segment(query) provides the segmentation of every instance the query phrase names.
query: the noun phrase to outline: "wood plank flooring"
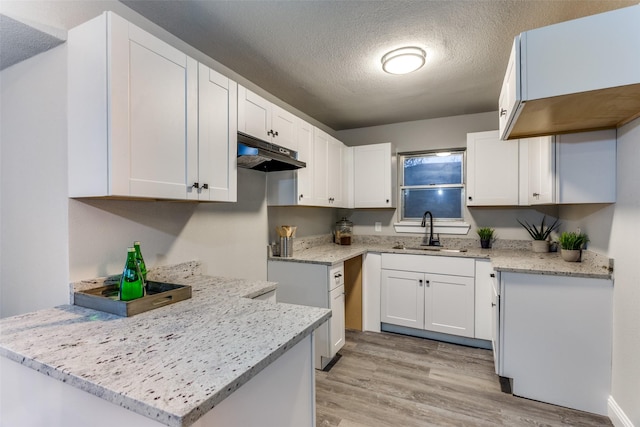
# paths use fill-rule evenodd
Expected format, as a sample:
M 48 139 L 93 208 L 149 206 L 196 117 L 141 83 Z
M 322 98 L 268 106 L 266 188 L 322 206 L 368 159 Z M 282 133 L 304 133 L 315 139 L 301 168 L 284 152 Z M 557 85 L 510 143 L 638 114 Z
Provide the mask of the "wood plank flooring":
M 348 330 L 346 344 L 340 352 L 342 356 L 329 372 L 316 371 L 317 427 L 404 427 L 457 426 L 612 426 L 608 418 L 513 396 L 501 392 L 498 377 L 494 372 L 492 351 L 393 334 L 352 331 Z

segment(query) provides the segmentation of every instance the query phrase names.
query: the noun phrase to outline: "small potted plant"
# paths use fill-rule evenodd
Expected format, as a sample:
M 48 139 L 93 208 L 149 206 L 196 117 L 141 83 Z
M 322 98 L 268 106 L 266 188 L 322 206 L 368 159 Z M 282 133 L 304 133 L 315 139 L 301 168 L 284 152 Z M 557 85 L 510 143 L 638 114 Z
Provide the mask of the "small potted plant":
M 481 246 L 483 249 L 491 248 L 491 244 L 494 239 L 494 234 L 495 230 L 493 228 L 487 227 L 481 227 L 477 229 L 477 234 L 478 234 L 480 238 Z
M 558 242 L 561 248 L 561 257 L 568 262 L 579 262 L 581 259 L 581 251 L 589 240 L 587 235 L 585 233 L 569 232 L 563 232 L 559 237 Z
M 533 252 L 540 253 L 549 252 L 549 235 L 560 226 L 559 220 L 557 218 L 549 227 L 545 227 L 546 214 L 542 220 L 541 224 L 539 228 L 534 224 L 529 224 L 526 220 L 524 221 L 517 220 L 527 231 L 532 238 L 533 238 L 532 247 Z

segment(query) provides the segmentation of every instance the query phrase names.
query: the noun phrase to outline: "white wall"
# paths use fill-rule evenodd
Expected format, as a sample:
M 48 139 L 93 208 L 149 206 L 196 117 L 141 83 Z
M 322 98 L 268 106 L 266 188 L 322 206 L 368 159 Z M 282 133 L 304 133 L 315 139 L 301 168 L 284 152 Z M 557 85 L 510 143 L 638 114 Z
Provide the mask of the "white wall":
M 0 132 L 2 155 L 0 191 L 2 213 L 0 217 L 2 236 L 0 243 L 2 255 L 0 273 L 0 316 L 4 317 L 67 302 L 68 264 L 67 180 L 66 121 L 66 67 L 65 46 L 63 45 L 3 70 L 0 74 L 1 103 Z
M 638 184 L 640 180 L 640 118 L 617 130 L 617 201 L 615 205 L 571 206 L 561 207 L 561 217 L 573 227 L 580 227 L 589 234 L 591 249 L 607 255 L 614 259 L 614 318 L 612 382 L 612 397 L 634 426 L 640 426 L 640 258 L 636 242 L 640 241 L 640 188 Z
M 466 133 L 494 130 L 498 128 L 497 112 L 484 113 L 449 117 L 346 130 L 337 132 L 337 138 L 350 146 L 388 142 L 392 142 L 399 153 L 426 150 L 457 148 L 466 148 Z M 473 207 L 464 209 L 464 220 L 472 226 L 467 237 L 477 239 L 476 228 L 486 226 L 495 228 L 498 238 L 507 239 L 530 239 L 529 234 L 517 223 L 516 218 L 539 221 L 543 214 L 558 217 L 558 207 L 522 208 L 497 208 Z M 397 210 L 381 209 L 361 209 L 350 211 L 340 211 L 339 215 L 347 215 L 354 224 L 354 234 L 368 234 L 395 235 L 393 223 L 399 221 Z M 375 232 L 375 222 L 382 222 L 382 232 Z
M 296 233 L 296 237 L 300 237 L 330 234 L 337 219 L 337 209 L 331 208 L 309 207 L 284 207 L 276 206 L 268 208 L 268 216 L 269 228 L 268 232 L 269 238 L 269 242 L 273 242 L 277 239 L 275 227 L 281 225 L 292 225 L 297 227 Z

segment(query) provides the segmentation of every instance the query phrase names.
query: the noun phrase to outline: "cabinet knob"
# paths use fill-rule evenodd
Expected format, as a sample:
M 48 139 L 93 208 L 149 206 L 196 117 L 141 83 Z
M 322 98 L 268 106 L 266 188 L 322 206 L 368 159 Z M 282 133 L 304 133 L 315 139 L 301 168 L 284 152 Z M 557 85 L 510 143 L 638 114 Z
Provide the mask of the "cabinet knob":
M 469 195 L 468 200 L 471 201 L 473 200 L 471 195 L 470 197 Z
M 495 278 L 495 274 L 493 272 L 492 274 L 491 272 L 490 277 Z
M 273 134 L 273 136 L 278 136 L 279 135 L 277 131 L 276 130 Z
M 300 194 L 299 196 L 299 200 L 302 200 L 303 198 L 303 194 Z
M 506 116 L 507 112 L 507 110 L 505 109 L 501 109 L 500 112 L 500 117 L 505 116 Z
M 496 304 L 492 302 L 491 305 L 491 307 L 495 307 L 496 305 Z
M 209 187 L 207 183 L 205 183 L 202 185 L 202 189 L 208 189 Z
M 386 200 L 387 205 L 390 201 L 389 199 L 386 199 Z
M 199 183 L 198 182 L 194 182 L 192 186 L 192 187 L 196 189 L 200 188 L 199 185 Z
M 428 287 L 430 285 L 430 281 L 428 280 L 426 280 L 426 286 Z
M 419 281 L 419 286 L 422 286 L 423 282 L 423 281 L 421 278 Z
M 534 197 L 538 197 L 541 195 L 538 193 L 532 193 L 532 196 Z

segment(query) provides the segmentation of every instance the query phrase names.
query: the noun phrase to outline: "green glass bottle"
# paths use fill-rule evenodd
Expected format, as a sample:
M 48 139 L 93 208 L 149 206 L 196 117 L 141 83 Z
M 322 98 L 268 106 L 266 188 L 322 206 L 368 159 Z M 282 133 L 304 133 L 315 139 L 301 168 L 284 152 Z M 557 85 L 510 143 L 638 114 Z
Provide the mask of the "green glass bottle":
M 124 301 L 128 301 L 140 298 L 144 295 L 144 281 L 136 259 L 136 252 L 135 248 L 131 247 L 128 250 L 127 258 L 123 272 L 120 281 L 120 300 Z
M 136 259 L 137 261 L 144 280 L 146 284 L 147 278 L 147 269 L 142 255 L 140 243 L 139 241 L 135 241 L 134 243 L 134 247 L 136 252 Z

